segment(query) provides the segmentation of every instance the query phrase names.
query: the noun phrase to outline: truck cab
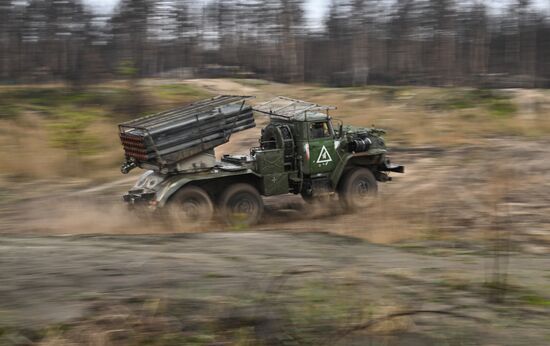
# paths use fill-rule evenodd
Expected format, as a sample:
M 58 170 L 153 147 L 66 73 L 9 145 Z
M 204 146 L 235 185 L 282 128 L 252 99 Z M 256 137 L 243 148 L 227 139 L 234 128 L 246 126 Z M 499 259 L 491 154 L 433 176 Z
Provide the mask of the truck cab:
M 328 111 L 336 107 L 326 106 L 280 97 L 260 105 L 255 106 L 253 110 L 270 116 L 270 124 L 263 130 L 260 142 L 262 148 L 278 148 L 283 150 L 286 164 L 290 168 L 289 181 L 290 192 L 301 194 L 305 200 L 309 202 L 329 196 L 339 195 L 341 203 L 348 209 L 356 209 L 361 206 L 356 199 L 345 199 L 346 195 L 354 194 L 353 189 L 358 190 L 355 185 L 362 184 L 360 189 L 367 201 L 377 192 L 377 182 L 385 182 L 391 180 L 389 172 L 403 173 L 404 167 L 391 164 L 386 155 L 387 150 L 382 136 L 385 132 L 381 129 L 369 128 L 345 127 L 340 121 L 337 131 Z M 353 174 L 363 177 L 355 183 L 346 183 Z

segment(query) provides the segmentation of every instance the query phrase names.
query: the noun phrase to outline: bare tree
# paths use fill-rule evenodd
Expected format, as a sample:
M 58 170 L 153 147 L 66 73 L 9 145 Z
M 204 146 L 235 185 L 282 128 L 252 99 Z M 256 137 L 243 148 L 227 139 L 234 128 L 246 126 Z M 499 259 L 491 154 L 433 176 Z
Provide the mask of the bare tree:
M 450 0 L 399 0 L 392 2 L 369 0 L 332 0 L 322 26 L 308 27 L 304 15 L 305 0 L 215 0 L 205 3 L 188 0 L 122 0 L 109 19 L 91 12 L 78 0 L 36 0 L 22 1 L 0 0 L 0 80 L 5 81 L 37 81 L 62 79 L 77 88 L 94 79 L 120 76 L 145 77 L 184 67 L 200 68 L 210 64 L 229 67 L 226 71 L 245 71 L 263 78 L 287 82 L 317 82 L 335 85 L 394 84 L 511 86 L 550 87 L 550 22 L 548 15 L 535 10 L 530 0 L 517 0 L 499 15 L 489 13 L 481 0 L 468 5 Z

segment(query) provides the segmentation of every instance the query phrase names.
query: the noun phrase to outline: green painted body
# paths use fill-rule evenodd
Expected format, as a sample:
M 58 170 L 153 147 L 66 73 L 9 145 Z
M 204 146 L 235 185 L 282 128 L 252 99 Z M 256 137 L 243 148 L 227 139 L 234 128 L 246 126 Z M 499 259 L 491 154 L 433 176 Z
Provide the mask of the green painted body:
M 388 180 L 386 173 L 386 148 L 382 138 L 383 130 L 366 128 L 340 127 L 340 131 L 334 131 L 330 118 L 324 114 L 316 113 L 301 119 L 273 119 L 263 132 L 259 148 L 252 148 L 248 158 L 230 156 L 222 158 L 220 164 L 203 171 L 165 175 L 149 171 L 143 175 L 129 194 L 154 196 L 150 203 L 157 207 L 163 207 L 176 192 L 184 186 L 197 185 L 205 189 L 214 201 L 227 186 L 237 182 L 252 184 L 264 197 L 291 193 L 312 196 L 337 192 L 341 179 L 351 168 L 359 166 L 369 168 L 380 182 Z M 360 151 L 353 150 L 354 141 L 359 139 L 368 144 L 368 148 Z
M 288 173 L 284 170 L 283 149 L 269 149 L 267 150 L 260 150 L 256 152 L 255 172 L 261 177 L 261 182 L 260 191 L 263 195 L 268 196 L 289 193 L 289 182 Z
M 303 144 L 309 143 L 309 148 L 310 156 L 309 160 L 308 171 L 306 170 L 309 174 L 329 173 L 333 171 L 336 165 L 338 158 L 336 154 L 334 138 L 325 138 L 321 139 L 311 139 Z

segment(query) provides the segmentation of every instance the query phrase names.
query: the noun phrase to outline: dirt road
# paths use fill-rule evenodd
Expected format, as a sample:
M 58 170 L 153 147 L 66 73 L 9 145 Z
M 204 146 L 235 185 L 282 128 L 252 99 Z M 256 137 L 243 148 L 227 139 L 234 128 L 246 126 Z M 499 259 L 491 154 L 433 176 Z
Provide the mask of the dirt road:
M 511 255 L 506 269 L 509 287 L 503 304 L 488 303 L 488 295 L 492 294 L 485 283 L 491 278 L 493 260 L 490 256 L 464 255 L 457 251 L 451 256 L 430 256 L 385 246 L 374 245 L 356 239 L 320 233 L 270 232 L 243 232 L 146 236 L 93 236 L 37 237 L 3 236 L 0 242 L 0 298 L 0 319 L 5 341 L 39 337 L 28 331 L 50 325 L 61 325 L 68 331 L 83 325 L 93 325 L 104 333 L 129 327 L 127 321 L 131 315 L 169 318 L 180 329 L 194 334 L 207 333 L 212 325 L 234 328 L 253 327 L 256 338 L 267 338 L 258 328 L 256 319 L 270 319 L 272 334 L 295 334 L 311 343 L 336 339 L 344 344 L 380 338 L 384 334 L 400 335 L 392 344 L 428 343 L 469 344 L 543 345 L 549 338 L 550 309 L 542 301 L 549 298 L 550 257 L 523 255 Z M 412 311 L 416 313 L 374 326 L 366 331 L 345 332 L 350 328 L 389 314 Z M 164 324 L 152 323 L 159 333 L 166 332 Z M 63 337 L 71 339 L 70 332 L 60 332 Z M 319 335 L 311 333 L 319 328 L 323 330 Z M 121 325 L 115 321 L 126 318 Z
M 359 237 L 377 243 L 415 242 L 429 240 L 440 240 L 444 247 L 470 247 L 472 251 L 488 240 L 500 237 L 510 241 L 511 250 L 537 254 L 550 254 L 550 161 L 548 157 L 548 142 L 511 139 L 489 139 L 480 145 L 463 146 L 458 148 L 416 147 L 392 147 L 392 160 L 406 166 L 406 174 L 394 176 L 396 181 L 380 185 L 378 202 L 368 210 L 357 214 L 345 214 L 333 204 L 306 205 L 299 196 L 291 195 L 265 199 L 267 210 L 263 223 L 250 230 L 274 230 L 319 231 Z M 153 222 L 145 222 L 126 211 L 120 197 L 132 184 L 136 177 L 129 177 L 117 181 L 81 188 L 57 182 L 38 182 L 33 186 L 12 185 L 14 190 L 7 190 L 15 199 L 0 204 L 0 233 L 77 234 L 102 233 L 113 234 L 137 234 L 189 232 L 221 230 L 225 227 L 216 223 L 202 227 L 175 225 L 166 226 Z
M 440 150 L 433 148 L 394 150 L 395 161 L 406 164 L 409 173 L 380 188 L 379 203 L 366 213 L 350 215 L 323 205 L 309 207 L 296 196 L 283 199 L 267 199 L 266 221 L 249 231 L 213 232 L 224 227 L 215 224 L 206 229 L 165 226 L 137 219 L 125 211 L 118 197 L 130 184 L 127 180 L 78 189 L 67 187 L 4 205 L 0 253 L 0 345 L 39 343 L 45 345 L 97 344 L 110 345 L 147 343 L 149 338 L 169 341 L 160 344 L 232 344 L 245 343 L 285 344 L 400 345 L 504 345 L 548 345 L 550 317 L 550 258 L 548 254 L 548 163 L 544 143 L 531 142 L 495 141 L 491 150 L 481 147 Z M 513 159 L 522 163 L 523 176 L 510 169 L 512 180 L 498 173 Z M 392 245 L 374 245 L 359 238 Z

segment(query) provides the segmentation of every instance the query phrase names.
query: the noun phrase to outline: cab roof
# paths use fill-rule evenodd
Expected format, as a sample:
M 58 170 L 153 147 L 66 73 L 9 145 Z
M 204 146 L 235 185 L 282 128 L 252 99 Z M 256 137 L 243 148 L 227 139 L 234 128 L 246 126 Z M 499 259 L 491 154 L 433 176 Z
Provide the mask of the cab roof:
M 267 102 L 258 105 L 252 108 L 256 111 L 268 115 L 272 118 L 277 118 L 282 120 L 297 121 L 320 121 L 329 119 L 328 110 L 337 109 L 333 106 L 328 106 L 311 103 L 306 101 L 293 99 L 281 96 L 279 96 Z

